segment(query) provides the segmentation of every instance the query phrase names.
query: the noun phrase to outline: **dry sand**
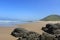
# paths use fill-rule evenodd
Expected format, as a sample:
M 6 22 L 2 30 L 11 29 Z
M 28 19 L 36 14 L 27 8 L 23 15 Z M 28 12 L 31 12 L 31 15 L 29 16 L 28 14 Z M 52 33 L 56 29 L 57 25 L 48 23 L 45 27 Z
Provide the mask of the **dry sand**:
M 15 40 L 17 39 L 9 34 L 14 30 L 12 29 L 15 29 L 17 27 L 21 27 L 26 29 L 27 30 L 36 32 L 40 34 L 42 34 L 43 31 L 40 29 L 44 26 L 46 25 L 44 24 L 51 23 L 60 23 L 60 21 L 56 22 L 58 21 L 50 21 L 48 22 L 44 21 L 46 22 L 40 21 L 38 22 L 36 22 L 25 24 L 20 25 L 20 24 L 13 27 L 0 27 L 0 40 Z

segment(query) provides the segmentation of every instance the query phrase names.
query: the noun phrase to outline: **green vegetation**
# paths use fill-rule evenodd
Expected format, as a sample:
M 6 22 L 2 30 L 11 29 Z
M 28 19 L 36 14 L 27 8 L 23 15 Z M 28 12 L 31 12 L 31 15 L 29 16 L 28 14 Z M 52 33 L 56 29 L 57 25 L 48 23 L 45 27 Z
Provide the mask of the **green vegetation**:
M 42 21 L 60 21 L 60 15 L 50 15 L 46 17 L 42 19 L 40 20 Z

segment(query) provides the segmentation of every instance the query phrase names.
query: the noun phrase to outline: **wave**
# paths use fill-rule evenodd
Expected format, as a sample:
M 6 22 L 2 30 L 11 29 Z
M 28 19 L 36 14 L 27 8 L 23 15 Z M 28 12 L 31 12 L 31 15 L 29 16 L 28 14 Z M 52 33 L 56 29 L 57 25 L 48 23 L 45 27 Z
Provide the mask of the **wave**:
M 28 22 L 17 21 L 13 21 L 7 20 L 0 20 L 0 26 L 13 26 L 17 24 L 23 24 Z

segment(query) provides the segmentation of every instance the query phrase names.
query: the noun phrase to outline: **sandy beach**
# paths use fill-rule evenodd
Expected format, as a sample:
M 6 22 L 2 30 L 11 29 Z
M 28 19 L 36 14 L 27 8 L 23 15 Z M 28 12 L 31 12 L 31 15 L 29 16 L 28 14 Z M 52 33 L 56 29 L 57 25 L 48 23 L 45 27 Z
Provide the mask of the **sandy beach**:
M 37 21 L 39 22 L 35 22 L 24 24 L 19 25 L 21 24 L 19 24 L 13 27 L 0 27 L 0 40 L 16 40 L 16 38 L 10 35 L 13 30 L 14 29 L 18 27 L 25 28 L 27 30 L 36 32 L 40 34 L 42 34 L 43 31 L 40 29 L 43 27 L 48 23 L 60 23 L 60 21 L 50 21 L 48 22 L 44 21 L 46 22 L 42 21 Z

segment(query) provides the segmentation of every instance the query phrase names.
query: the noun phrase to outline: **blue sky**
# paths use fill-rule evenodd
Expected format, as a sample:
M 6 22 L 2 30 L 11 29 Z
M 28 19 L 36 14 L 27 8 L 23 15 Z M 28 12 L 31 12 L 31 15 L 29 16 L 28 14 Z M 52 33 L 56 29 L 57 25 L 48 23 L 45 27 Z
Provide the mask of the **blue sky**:
M 36 20 L 41 19 L 47 16 L 52 14 L 56 14 L 60 15 L 60 0 L 0 0 L 0 17 L 12 18 L 16 19 L 27 20 Z

